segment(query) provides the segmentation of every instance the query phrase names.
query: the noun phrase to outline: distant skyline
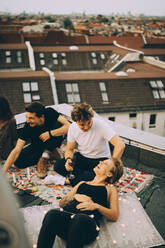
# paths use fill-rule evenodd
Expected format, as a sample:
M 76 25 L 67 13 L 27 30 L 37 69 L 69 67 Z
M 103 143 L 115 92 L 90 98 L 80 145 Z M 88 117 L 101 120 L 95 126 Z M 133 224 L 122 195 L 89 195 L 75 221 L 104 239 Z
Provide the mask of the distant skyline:
M 95 0 L 84 0 L 80 1 L 74 0 L 43 0 L 5 0 L 1 1 L 0 8 L 0 12 L 9 12 L 15 14 L 21 13 L 25 11 L 25 12 L 30 13 L 38 13 L 38 12 L 54 14 L 70 14 L 77 13 L 94 14 L 99 15 L 97 14 L 108 15 L 114 13 L 126 14 L 129 12 L 134 15 L 145 14 L 143 15 L 158 16 L 165 16 L 165 0 L 103 0 L 99 1 Z

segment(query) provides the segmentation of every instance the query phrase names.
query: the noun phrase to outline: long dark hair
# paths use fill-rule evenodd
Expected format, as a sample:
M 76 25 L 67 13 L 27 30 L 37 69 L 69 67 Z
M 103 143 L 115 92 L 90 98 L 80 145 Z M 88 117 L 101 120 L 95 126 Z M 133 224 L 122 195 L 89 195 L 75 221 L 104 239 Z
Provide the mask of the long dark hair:
M 0 97 L 0 120 L 6 121 L 11 119 L 13 118 L 13 114 L 8 101 L 5 97 Z

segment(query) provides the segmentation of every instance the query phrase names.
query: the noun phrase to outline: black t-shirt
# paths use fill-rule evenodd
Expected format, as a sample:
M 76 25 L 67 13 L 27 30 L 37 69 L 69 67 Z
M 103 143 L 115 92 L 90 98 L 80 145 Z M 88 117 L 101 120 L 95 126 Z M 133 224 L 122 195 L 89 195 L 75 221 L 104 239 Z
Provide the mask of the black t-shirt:
M 32 127 L 26 122 L 24 127 L 23 127 L 22 131 L 19 136 L 19 138 L 25 141 L 27 141 L 31 143 L 40 143 L 42 142 L 39 138 L 40 135 L 45 132 L 51 130 L 53 130 L 63 125 L 59 122 L 57 120 L 59 116 L 59 113 L 55 110 L 52 108 L 49 107 L 45 109 L 45 113 L 44 114 L 45 120 L 44 124 L 45 125 Z M 59 137 L 60 138 L 62 136 L 58 136 L 58 137 L 52 137 L 51 140 L 55 139 Z

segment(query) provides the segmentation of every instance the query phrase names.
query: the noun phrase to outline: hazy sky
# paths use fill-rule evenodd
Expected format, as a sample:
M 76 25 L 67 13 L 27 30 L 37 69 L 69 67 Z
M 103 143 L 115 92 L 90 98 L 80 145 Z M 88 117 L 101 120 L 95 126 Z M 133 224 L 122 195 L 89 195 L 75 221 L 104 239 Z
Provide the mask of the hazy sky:
M 165 0 L 80 0 L 40 0 L 2 0 L 0 4 L 0 11 L 10 12 L 15 13 L 20 13 L 24 11 L 28 13 L 36 13 L 40 12 L 58 14 L 62 14 L 81 13 L 85 12 L 87 14 L 100 14 L 104 15 L 114 13 L 122 13 L 127 14 L 129 10 L 133 14 L 140 14 L 142 13 L 146 15 L 158 15 L 160 16 L 165 15 Z

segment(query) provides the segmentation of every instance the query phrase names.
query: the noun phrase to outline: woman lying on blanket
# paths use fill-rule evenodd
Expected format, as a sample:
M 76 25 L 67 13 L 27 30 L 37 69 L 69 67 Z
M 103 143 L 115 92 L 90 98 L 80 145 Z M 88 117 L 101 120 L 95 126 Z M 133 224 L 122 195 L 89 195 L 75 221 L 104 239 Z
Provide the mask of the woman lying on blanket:
M 84 244 L 88 244 L 95 240 L 99 233 L 100 220 L 103 215 L 108 219 L 112 221 L 116 221 L 119 215 L 118 196 L 117 189 L 113 184 L 118 181 L 123 174 L 123 165 L 121 161 L 112 158 L 107 160 L 101 161 L 99 163 L 94 169 L 96 176 L 92 181 L 86 182 L 80 182 L 69 192 L 61 199 L 60 204 L 61 209 L 53 209 L 47 212 L 44 218 L 40 231 L 37 244 L 37 248 L 52 248 L 56 235 L 67 241 L 67 248 L 82 248 Z

